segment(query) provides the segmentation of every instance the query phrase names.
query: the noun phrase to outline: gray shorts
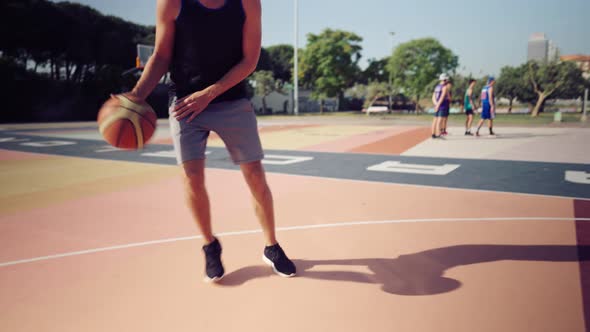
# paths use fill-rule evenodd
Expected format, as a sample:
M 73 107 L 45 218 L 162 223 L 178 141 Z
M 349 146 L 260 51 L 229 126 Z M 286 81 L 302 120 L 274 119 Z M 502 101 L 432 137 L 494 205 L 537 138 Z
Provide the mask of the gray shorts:
M 188 117 L 177 121 L 171 113 L 172 107 L 176 102 L 176 98 L 173 98 L 169 107 L 170 116 L 169 121 L 178 164 L 193 160 L 205 159 L 206 145 L 210 131 L 216 132 L 224 142 L 234 164 L 246 163 L 263 160 L 264 156 L 259 136 L 256 117 L 251 102 L 247 99 L 242 99 L 211 104 L 188 124 L 187 121 Z

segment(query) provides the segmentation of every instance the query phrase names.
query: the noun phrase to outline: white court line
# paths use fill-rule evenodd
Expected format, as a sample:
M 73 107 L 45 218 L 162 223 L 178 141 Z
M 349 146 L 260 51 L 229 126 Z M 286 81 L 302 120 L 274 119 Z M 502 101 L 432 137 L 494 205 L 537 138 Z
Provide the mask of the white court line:
M 590 218 L 575 218 L 535 217 L 506 217 L 502 218 L 442 218 L 420 219 L 404 219 L 376 221 L 364 221 L 324 224 L 283 227 L 276 228 L 277 231 L 287 231 L 330 228 L 371 225 L 377 225 L 401 223 L 415 223 L 438 222 L 461 221 L 459 222 L 478 221 L 480 222 L 485 221 L 590 221 Z M 35 262 L 89 254 L 103 252 L 161 244 L 200 239 L 203 236 L 190 236 L 142 242 L 106 247 L 85 250 L 33 258 L 0 263 L 0 268 L 10 266 Z M 261 233 L 262 229 L 253 230 L 226 232 L 215 234 L 216 236 L 221 237 L 255 234 Z

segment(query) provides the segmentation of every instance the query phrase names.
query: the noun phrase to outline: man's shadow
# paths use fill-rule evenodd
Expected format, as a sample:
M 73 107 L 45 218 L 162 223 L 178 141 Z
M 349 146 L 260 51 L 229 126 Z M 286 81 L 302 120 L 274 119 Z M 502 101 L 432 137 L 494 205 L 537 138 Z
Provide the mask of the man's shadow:
M 332 281 L 345 281 L 380 285 L 382 290 L 391 294 L 411 296 L 440 294 L 458 289 L 462 285 L 461 281 L 450 278 L 444 277 L 445 271 L 458 266 L 506 260 L 521 261 L 571 262 L 590 260 L 590 246 L 524 245 L 459 245 L 448 247 L 438 248 L 388 259 L 384 258 L 361 259 L 319 260 L 294 260 L 298 270 L 298 277 Z M 267 266 L 252 266 L 237 270 L 225 276 L 220 284 L 227 286 L 239 286 L 253 279 L 268 277 L 273 274 Z M 366 273 L 347 270 L 346 266 L 355 266 L 366 267 L 372 273 Z M 324 267 L 328 266 L 339 267 L 329 271 L 315 271 L 314 267 Z
M 500 139 L 526 139 L 531 138 L 546 137 L 550 137 L 559 136 L 555 134 L 551 134 L 529 133 L 500 133 L 502 134 L 497 134 L 495 138 Z M 487 133 L 484 131 L 482 131 L 483 134 Z

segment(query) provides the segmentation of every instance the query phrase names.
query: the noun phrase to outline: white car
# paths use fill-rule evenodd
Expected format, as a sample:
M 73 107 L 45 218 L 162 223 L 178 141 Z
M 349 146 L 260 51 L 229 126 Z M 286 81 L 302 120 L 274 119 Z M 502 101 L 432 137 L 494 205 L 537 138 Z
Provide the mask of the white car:
M 386 106 L 371 106 L 364 110 L 367 115 L 369 115 L 372 113 L 385 113 L 389 112 L 389 108 Z

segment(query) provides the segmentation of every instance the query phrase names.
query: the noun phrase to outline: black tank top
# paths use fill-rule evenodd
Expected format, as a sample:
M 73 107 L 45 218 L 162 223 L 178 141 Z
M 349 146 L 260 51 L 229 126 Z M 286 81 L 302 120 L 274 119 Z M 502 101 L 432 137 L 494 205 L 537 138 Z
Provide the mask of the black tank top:
M 225 4 L 217 9 L 211 9 L 204 6 L 197 0 L 181 0 L 182 6 L 175 24 L 175 33 L 173 54 L 170 69 L 172 83 L 171 90 L 177 97 L 182 97 L 204 89 L 220 80 L 228 71 L 243 59 L 243 27 L 245 20 L 245 14 L 242 4 L 242 0 L 225 0 Z M 212 103 L 246 98 L 245 82 L 242 81 L 215 99 Z

